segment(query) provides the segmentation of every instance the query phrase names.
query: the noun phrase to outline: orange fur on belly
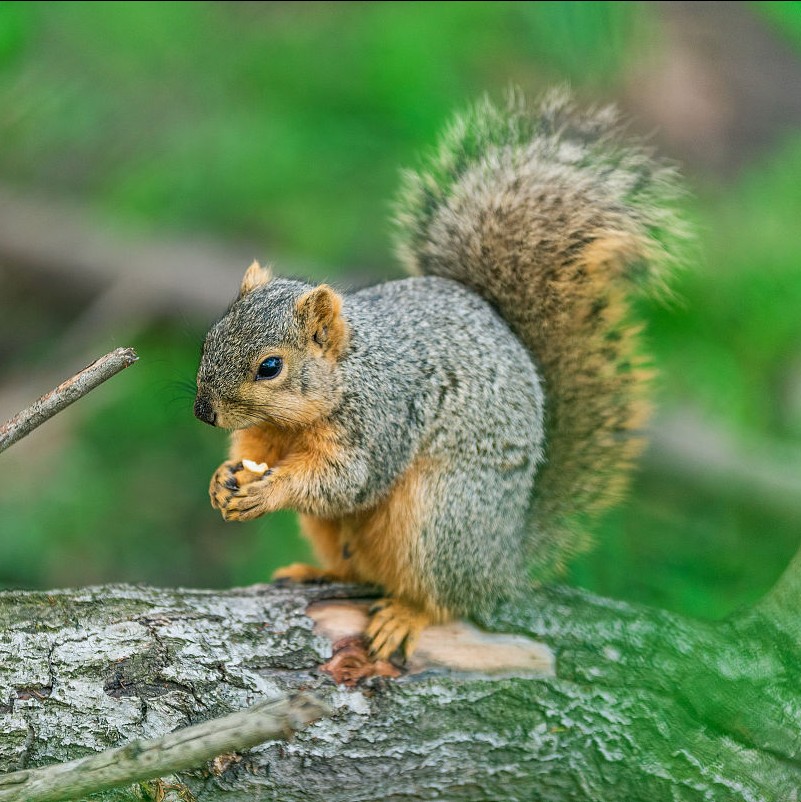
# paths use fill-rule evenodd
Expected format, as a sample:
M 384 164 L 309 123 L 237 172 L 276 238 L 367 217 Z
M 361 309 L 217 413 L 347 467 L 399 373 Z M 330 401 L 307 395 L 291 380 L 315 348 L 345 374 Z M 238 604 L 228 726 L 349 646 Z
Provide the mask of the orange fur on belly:
M 411 465 L 384 499 L 371 509 L 335 520 L 306 515 L 300 517 L 302 530 L 312 543 L 316 555 L 328 572 L 349 580 L 380 585 L 387 593 L 421 607 L 437 620 L 448 618 L 445 611 L 431 603 L 431 589 L 427 587 L 421 536 L 427 502 L 425 488 L 431 483 L 434 466 L 431 460 L 420 458 Z

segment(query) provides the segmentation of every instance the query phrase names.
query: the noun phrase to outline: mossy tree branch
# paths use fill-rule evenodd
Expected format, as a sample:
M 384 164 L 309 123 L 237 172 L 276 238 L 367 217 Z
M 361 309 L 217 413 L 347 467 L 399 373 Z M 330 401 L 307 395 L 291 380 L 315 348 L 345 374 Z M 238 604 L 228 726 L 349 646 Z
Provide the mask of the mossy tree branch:
M 522 604 L 502 607 L 484 624 L 507 634 L 488 636 L 461 624 L 429 629 L 408 672 L 396 677 L 370 674 L 359 651 L 357 634 L 364 621 L 364 590 L 344 587 L 247 589 L 221 593 L 118 587 L 56 592 L 0 594 L 0 768 L 5 771 L 66 760 L 142 738 L 156 737 L 186 724 L 230 712 L 272 695 L 310 690 L 334 711 L 287 743 L 274 741 L 184 773 L 171 782 L 201 800 L 417 800 L 437 798 L 452 800 L 763 800 L 794 799 L 801 787 L 801 645 L 772 601 L 716 625 L 564 589 L 537 590 Z M 148 798 L 147 785 L 104 793 L 102 801 Z

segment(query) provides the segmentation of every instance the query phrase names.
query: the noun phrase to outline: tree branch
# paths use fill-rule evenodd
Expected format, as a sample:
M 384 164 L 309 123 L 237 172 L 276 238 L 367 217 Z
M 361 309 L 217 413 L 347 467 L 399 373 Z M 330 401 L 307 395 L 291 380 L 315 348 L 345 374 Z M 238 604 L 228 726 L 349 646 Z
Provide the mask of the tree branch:
M 286 696 L 257 704 L 246 710 L 189 727 L 152 741 L 138 741 L 85 758 L 40 769 L 15 772 L 0 777 L 0 802 L 66 802 L 92 792 L 97 792 L 183 770 L 195 768 L 221 753 L 246 749 L 268 740 L 283 739 L 330 711 L 327 707 L 309 695 L 300 694 L 291 698 Z
M 100 358 L 41 397 L 29 407 L 23 410 L 0 426 L 0 453 L 25 436 L 47 420 L 125 368 L 139 359 L 134 350 L 130 348 L 119 348 Z
M 181 772 L 176 782 L 203 802 L 270 798 L 279 802 L 349 802 L 382 799 L 404 802 L 437 798 L 465 802 L 493 802 L 500 799 L 546 802 L 765 802 L 793 798 L 801 786 L 801 646 L 754 612 L 720 624 L 701 622 L 568 589 L 540 589 L 513 605 L 504 605 L 484 622 L 491 634 L 459 622 L 426 629 L 412 662 L 404 670 L 368 662 L 361 640 L 369 601 L 364 588 L 337 586 L 242 589 L 220 592 L 112 586 L 50 593 L 8 592 L 0 594 L 0 772 L 63 761 L 178 729 L 199 718 L 220 715 L 281 694 L 312 692 L 331 708 L 333 714 L 298 733 L 291 743 L 267 743 L 224 762 Z M 99 793 L 97 802 L 134 802 L 144 791 L 141 787 Z

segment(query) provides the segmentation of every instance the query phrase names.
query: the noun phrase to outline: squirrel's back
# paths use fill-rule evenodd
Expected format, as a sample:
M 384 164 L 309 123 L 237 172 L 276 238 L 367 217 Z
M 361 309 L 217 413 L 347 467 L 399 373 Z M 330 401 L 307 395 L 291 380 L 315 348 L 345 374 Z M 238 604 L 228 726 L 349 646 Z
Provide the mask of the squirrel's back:
M 428 275 L 383 283 L 345 296 L 343 306 L 350 328 L 350 345 L 341 365 L 351 384 L 362 389 L 347 399 L 347 408 L 335 411 L 344 428 L 371 431 L 375 463 L 371 473 L 393 482 L 411 460 L 422 455 L 457 463 L 469 460 L 470 453 L 481 453 L 482 465 L 509 463 L 511 453 L 524 452 L 532 473 L 540 459 L 543 434 L 542 395 L 538 373 L 530 355 L 500 315 L 487 301 L 460 283 Z
M 640 452 L 647 409 L 645 363 L 637 347 L 638 326 L 630 320 L 628 296 L 634 289 L 662 289 L 684 232 L 673 211 L 678 193 L 673 169 L 655 161 L 641 144 L 619 143 L 616 115 L 610 108 L 579 114 L 565 92 L 551 92 L 532 110 L 515 94 L 502 111 L 485 100 L 453 123 L 423 171 L 408 174 L 397 208 L 400 256 L 413 273 L 456 279 L 492 303 L 532 355 L 542 374 L 546 399 L 545 460 L 536 477 L 532 510 L 532 552 L 536 567 L 544 571 L 580 545 L 580 519 L 615 502 L 623 492 L 633 459 Z

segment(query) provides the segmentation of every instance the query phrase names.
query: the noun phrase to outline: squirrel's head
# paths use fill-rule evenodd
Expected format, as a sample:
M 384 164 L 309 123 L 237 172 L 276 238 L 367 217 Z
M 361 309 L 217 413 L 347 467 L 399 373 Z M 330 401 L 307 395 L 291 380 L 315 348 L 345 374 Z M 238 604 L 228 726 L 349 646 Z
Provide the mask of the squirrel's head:
M 265 422 L 280 428 L 300 428 L 329 413 L 336 402 L 338 383 L 338 364 L 349 340 L 347 324 L 341 314 L 342 298 L 326 284 L 315 287 L 298 281 L 275 278 L 255 261 L 245 273 L 238 298 L 206 336 L 197 377 L 197 394 L 194 407 L 195 416 L 207 423 L 229 429 L 239 429 Z

